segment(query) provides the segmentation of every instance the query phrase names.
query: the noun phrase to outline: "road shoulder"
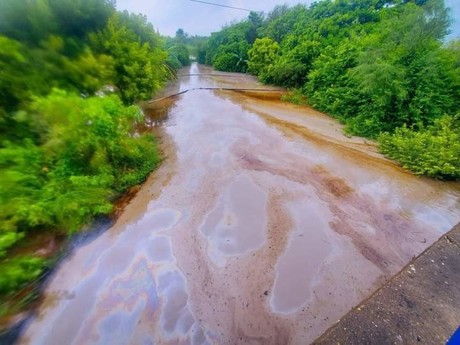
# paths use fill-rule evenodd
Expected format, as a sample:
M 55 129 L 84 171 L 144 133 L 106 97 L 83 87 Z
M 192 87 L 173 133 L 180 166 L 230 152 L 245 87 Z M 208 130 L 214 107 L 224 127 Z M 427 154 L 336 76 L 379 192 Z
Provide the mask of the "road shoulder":
M 385 285 L 350 312 L 316 340 L 314 344 L 440 344 L 445 343 L 459 326 L 460 304 L 460 251 L 460 224 L 457 224 L 453 229 L 444 235 L 440 239 L 411 262 Z

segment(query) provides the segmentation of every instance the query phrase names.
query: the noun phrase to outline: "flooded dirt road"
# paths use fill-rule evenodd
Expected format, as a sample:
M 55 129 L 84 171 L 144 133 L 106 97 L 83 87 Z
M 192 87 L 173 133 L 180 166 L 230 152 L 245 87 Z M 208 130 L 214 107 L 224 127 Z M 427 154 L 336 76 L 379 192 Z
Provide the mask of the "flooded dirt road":
M 374 144 L 361 138 L 346 138 L 335 121 L 311 109 L 283 103 L 275 99 L 276 93 L 196 90 L 152 104 L 146 109 L 151 115 L 149 123 L 159 134 L 167 157 L 160 169 L 151 176 L 121 215 L 114 227 L 78 249 L 62 263 L 47 286 L 43 304 L 24 332 L 20 344 L 306 344 L 320 335 L 330 326 L 460 220 L 459 185 L 428 180 L 412 176 L 378 154 Z M 202 87 L 266 88 L 248 76 L 232 74 L 214 77 L 209 69 L 193 64 L 174 88 L 178 91 Z

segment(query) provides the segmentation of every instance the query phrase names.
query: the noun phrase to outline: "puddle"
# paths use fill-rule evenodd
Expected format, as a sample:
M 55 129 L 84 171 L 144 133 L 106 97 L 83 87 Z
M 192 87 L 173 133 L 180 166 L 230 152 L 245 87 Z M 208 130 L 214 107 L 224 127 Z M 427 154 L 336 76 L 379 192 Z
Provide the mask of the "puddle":
M 352 308 L 460 220 L 460 184 L 429 180 L 411 175 L 377 153 L 374 144 L 361 138 L 348 138 L 342 134 L 340 125 L 328 117 L 313 110 L 283 103 L 271 95 L 255 92 L 195 90 L 146 109 L 148 116 L 146 130 L 156 129 L 167 158 L 128 204 L 115 225 L 103 234 L 74 250 L 49 280 L 42 305 L 20 339 L 19 344 L 301 344 L 310 343 Z M 264 88 L 253 77 L 237 74 L 216 74 L 209 68 L 193 64 L 171 89 L 176 91 L 204 87 Z
M 299 310 L 312 298 L 314 285 L 319 278 L 319 271 L 324 261 L 332 251 L 331 241 L 328 235 L 331 231 L 329 225 L 331 214 L 327 207 L 314 193 L 307 202 L 288 203 L 287 208 L 288 213 L 292 215 L 294 222 L 286 250 L 280 257 L 275 270 L 276 276 L 272 295 L 270 300 L 270 304 L 273 311 L 279 313 L 290 314 Z
M 263 245 L 265 239 L 267 224 L 266 210 L 267 206 L 267 194 L 246 176 L 243 175 L 236 178 L 226 189 L 222 194 L 216 206 L 208 215 L 200 229 L 203 234 L 208 238 L 210 248 L 209 252 L 211 257 L 215 263 L 221 266 L 225 263 L 225 257 L 239 255 L 247 254 Z

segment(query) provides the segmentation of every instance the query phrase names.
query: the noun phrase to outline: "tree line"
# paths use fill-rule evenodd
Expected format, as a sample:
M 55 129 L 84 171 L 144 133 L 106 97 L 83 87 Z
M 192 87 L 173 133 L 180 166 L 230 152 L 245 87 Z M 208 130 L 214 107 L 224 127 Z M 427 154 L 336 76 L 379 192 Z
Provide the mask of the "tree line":
M 38 232 L 71 233 L 79 230 L 95 216 L 111 212 L 114 198 L 129 187 L 142 181 L 161 159 L 155 140 L 151 135 L 134 133 L 135 123 L 144 121 L 142 111 L 133 103 L 149 98 L 175 75 L 175 70 L 188 62 L 179 58 L 175 49 L 168 49 L 167 42 L 154 29 L 145 16 L 116 11 L 114 1 L 108 0 L 1 0 L 0 5 L 0 306 L 0 317 L 13 307 L 4 301 L 22 286 L 40 275 L 47 265 L 47 260 L 41 256 L 17 254 L 16 246 L 27 242 L 30 235 Z M 177 49 L 182 49 L 178 42 Z
M 323 0 L 308 6 L 300 4 L 296 6 L 276 6 L 268 15 L 252 12 L 247 19 L 223 27 L 221 31 L 211 34 L 204 49 L 204 62 L 219 70 L 237 72 L 246 72 L 257 76 L 263 82 L 288 87 L 292 92 L 285 98 L 296 103 L 306 103 L 336 118 L 346 125 L 345 130 L 348 134 L 378 139 L 381 151 L 415 173 L 445 179 L 460 179 L 460 40 L 444 42 L 451 21 L 443 0 Z
M 206 37 L 196 35 L 192 36 L 187 33 L 180 27 L 176 32 L 175 37 L 166 37 L 166 46 L 169 53 L 170 51 L 170 61 L 173 66 L 178 69 L 186 66 L 190 65 L 192 59 L 204 63 L 204 59 L 202 54 L 204 53 L 204 45 L 206 41 Z

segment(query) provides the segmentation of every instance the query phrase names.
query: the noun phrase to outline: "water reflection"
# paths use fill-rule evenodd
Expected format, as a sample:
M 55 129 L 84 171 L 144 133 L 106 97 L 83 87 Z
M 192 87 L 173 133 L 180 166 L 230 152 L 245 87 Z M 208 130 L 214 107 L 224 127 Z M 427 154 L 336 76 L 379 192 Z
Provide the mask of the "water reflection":
M 124 219 L 93 241 L 78 248 L 60 267 L 47 287 L 44 304 L 22 338 L 21 343 L 44 344 L 221 344 L 252 343 L 256 344 L 309 343 L 397 271 L 434 241 L 448 228 L 460 220 L 459 185 L 417 178 L 405 172 L 375 152 L 375 147 L 359 138 L 347 138 L 341 134 L 339 124 L 311 109 L 292 106 L 259 94 L 198 90 L 146 106 L 147 129 L 158 128 L 162 138 L 171 138 L 172 143 L 165 148 L 168 158 L 156 174 L 169 176 L 164 185 L 157 186 L 154 179 L 143 186 L 140 195 L 150 202 L 140 216 L 136 211 L 140 204 L 135 200 L 126 207 Z M 261 87 L 254 78 L 235 74 L 230 78 L 212 75 L 198 76 L 199 72 L 213 72 L 194 63 L 175 89 L 182 90 L 207 86 Z M 58 298 L 65 290 L 71 298 Z

